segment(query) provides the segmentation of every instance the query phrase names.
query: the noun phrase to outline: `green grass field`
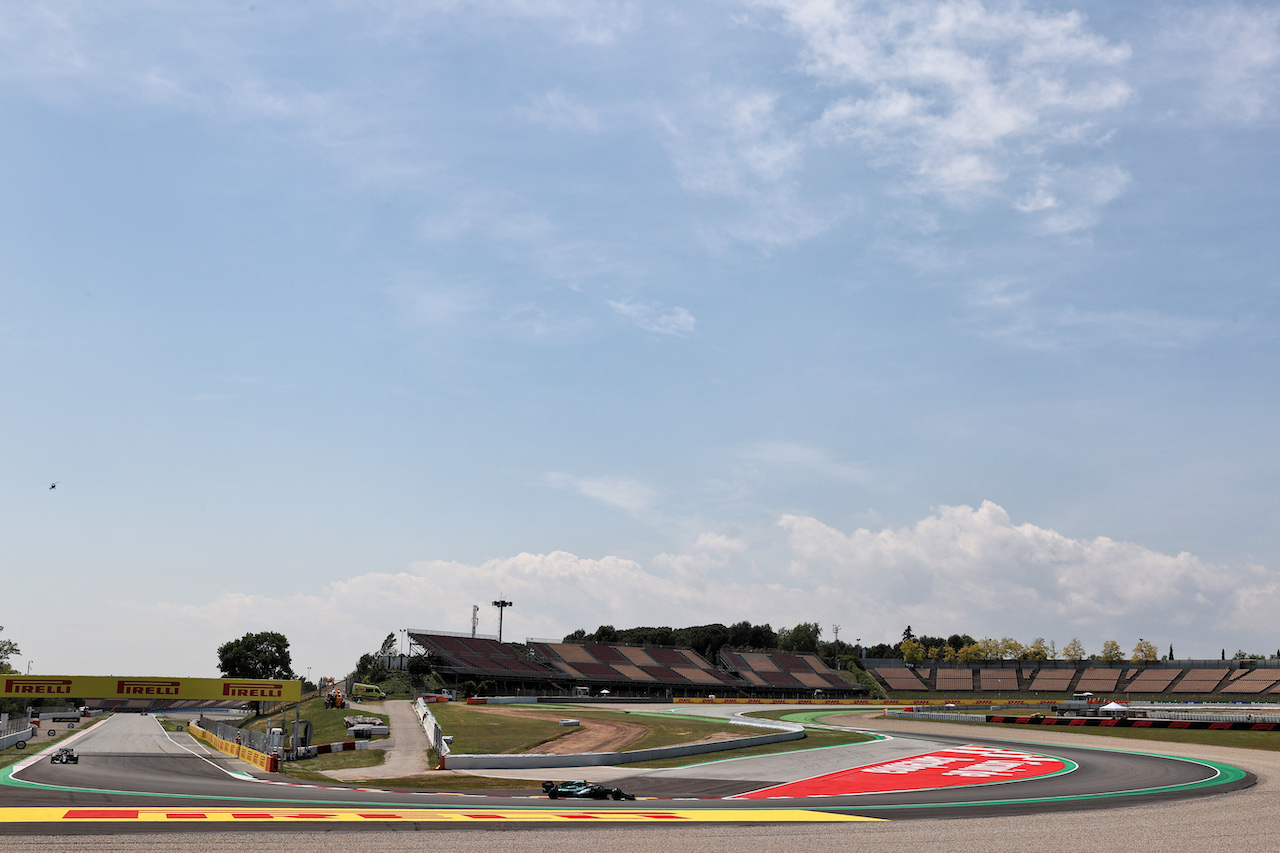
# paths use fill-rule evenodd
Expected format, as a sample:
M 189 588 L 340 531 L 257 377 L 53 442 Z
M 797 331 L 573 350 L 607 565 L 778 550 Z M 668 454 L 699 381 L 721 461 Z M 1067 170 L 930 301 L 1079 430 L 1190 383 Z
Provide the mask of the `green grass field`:
M 474 706 L 456 703 L 434 705 L 433 712 L 446 734 L 453 736 L 452 752 L 460 754 L 511 754 L 525 752 L 570 734 L 578 729 L 559 726 L 558 721 L 563 718 L 614 720 L 645 726 L 648 732 L 625 749 L 631 751 L 691 742 L 725 732 L 744 737 L 764 732 L 750 727 L 735 726 L 708 718 L 647 712 L 629 713 L 577 706 L 533 705 Z M 499 709 L 518 710 L 522 713 L 537 713 L 539 717 L 520 717 L 494 712 Z
M 321 755 L 314 758 L 298 761 L 281 763 L 281 772 L 293 777 L 308 781 L 329 782 L 334 781 L 323 773 L 331 770 L 378 766 L 384 761 L 386 751 L 378 749 L 368 749 Z

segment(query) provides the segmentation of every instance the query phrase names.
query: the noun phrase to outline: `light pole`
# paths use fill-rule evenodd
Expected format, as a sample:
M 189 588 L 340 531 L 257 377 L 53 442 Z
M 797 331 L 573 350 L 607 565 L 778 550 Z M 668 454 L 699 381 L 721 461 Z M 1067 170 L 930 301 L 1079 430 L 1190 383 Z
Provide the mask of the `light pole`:
M 32 662 L 29 658 L 28 660 L 27 669 L 27 675 L 30 675 L 31 670 Z
M 492 605 L 499 608 L 499 631 L 498 640 L 500 644 L 502 642 L 503 618 L 505 608 L 514 605 L 511 601 L 499 598 L 501 599 L 492 602 Z

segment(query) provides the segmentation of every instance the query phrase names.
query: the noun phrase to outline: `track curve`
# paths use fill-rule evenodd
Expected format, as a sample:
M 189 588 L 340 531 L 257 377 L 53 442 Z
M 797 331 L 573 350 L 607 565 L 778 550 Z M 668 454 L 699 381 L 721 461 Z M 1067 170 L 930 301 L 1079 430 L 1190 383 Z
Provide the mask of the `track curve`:
M 361 817 L 360 825 L 385 827 L 407 809 L 424 820 L 428 812 L 518 824 L 554 819 L 600 822 L 640 820 L 743 822 L 983 816 L 1104 808 L 1195 797 L 1247 787 L 1255 781 L 1249 773 L 1215 762 L 1082 747 L 1033 745 L 989 737 L 920 736 L 909 731 L 877 729 L 883 741 L 773 756 L 719 761 L 671 770 L 639 771 L 611 782 L 642 797 L 635 803 L 547 801 L 532 783 L 513 780 L 511 790 L 471 794 L 305 785 L 278 774 L 247 774 L 239 762 L 209 751 L 188 736 L 167 734 L 152 717 L 112 716 L 79 734 L 74 745 L 82 760 L 79 765 L 51 765 L 46 758 L 4 775 L 4 806 L 0 810 L 0 834 L 32 821 L 14 820 L 19 814 L 57 816 L 58 831 L 65 831 L 71 813 L 78 831 L 109 828 L 122 814 L 162 815 L 171 821 L 203 816 L 248 815 L 237 828 L 276 829 L 305 820 L 330 821 L 343 809 Z M 1042 778 L 943 789 L 761 800 L 727 799 L 774 783 L 819 775 L 837 767 L 857 767 L 891 756 L 921 755 L 961 745 L 1015 748 L 1071 763 L 1072 771 Z M 273 809 L 290 818 L 288 824 L 266 817 Z M 154 821 L 146 829 L 166 828 L 169 823 Z

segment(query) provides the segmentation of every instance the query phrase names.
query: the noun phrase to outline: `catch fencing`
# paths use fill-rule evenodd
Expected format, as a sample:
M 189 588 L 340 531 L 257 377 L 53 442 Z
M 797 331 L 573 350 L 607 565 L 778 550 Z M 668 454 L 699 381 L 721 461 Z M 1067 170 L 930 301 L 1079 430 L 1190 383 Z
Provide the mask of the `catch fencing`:
M 202 715 L 199 719 L 199 727 L 225 741 L 246 746 L 255 751 L 270 754 L 284 751 L 284 735 L 279 732 L 273 733 L 253 731 L 239 728 L 222 721 L 213 719 Z

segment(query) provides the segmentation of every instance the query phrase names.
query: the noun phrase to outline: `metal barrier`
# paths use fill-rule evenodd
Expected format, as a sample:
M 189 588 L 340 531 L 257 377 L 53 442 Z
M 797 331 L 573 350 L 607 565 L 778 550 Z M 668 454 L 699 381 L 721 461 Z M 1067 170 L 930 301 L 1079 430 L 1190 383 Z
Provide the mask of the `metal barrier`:
M 199 726 L 206 731 L 223 740 L 246 746 L 256 751 L 268 754 L 281 753 L 285 750 L 285 739 L 283 733 L 258 732 L 239 728 L 222 721 L 209 718 L 201 715 L 199 719 Z

